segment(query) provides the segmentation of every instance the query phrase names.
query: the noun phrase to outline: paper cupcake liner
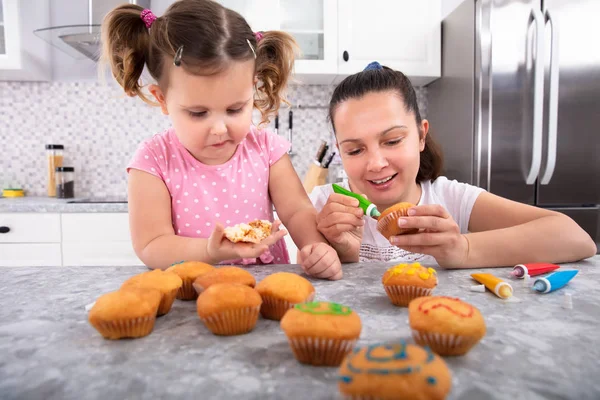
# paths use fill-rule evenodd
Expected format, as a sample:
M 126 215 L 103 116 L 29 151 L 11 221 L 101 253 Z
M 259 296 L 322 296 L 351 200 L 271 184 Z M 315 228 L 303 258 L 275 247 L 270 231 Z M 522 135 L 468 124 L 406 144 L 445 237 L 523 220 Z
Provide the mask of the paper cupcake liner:
M 161 316 L 167 314 L 170 310 L 179 290 L 179 288 L 177 288 L 168 293 L 164 293 L 158 308 L 157 315 L 157 316 Z
M 384 284 L 384 288 L 389 298 L 394 305 L 398 306 L 407 307 L 411 300 L 420 297 L 426 296 L 430 296 L 434 288 L 426 288 L 415 286 L 405 286 L 395 285 L 385 286 Z
M 156 317 L 155 315 L 151 315 L 147 316 L 124 320 L 100 321 L 93 324 L 94 328 L 106 339 L 136 338 L 145 336 L 151 333 L 153 329 Z
M 407 209 L 400 209 L 402 210 L 397 210 L 379 219 L 377 223 L 377 230 L 381 233 L 387 238 L 397 235 L 408 233 L 413 233 L 419 230 L 414 228 L 404 229 L 399 227 L 397 223 L 398 218 L 407 216 Z
M 480 338 L 470 337 L 465 335 L 445 334 L 434 332 L 428 332 L 420 330 L 412 330 L 412 336 L 416 343 L 422 346 L 428 346 L 435 353 L 442 356 L 457 356 L 466 354 L 472 347 L 480 341 Z
M 294 305 L 299 303 L 294 303 L 287 301 L 282 300 L 271 296 L 265 295 L 261 295 L 263 302 L 261 306 L 260 312 L 264 319 L 281 320 L 286 312 L 290 309 L 294 307 Z M 309 302 L 314 299 L 315 293 L 313 292 L 306 298 L 304 302 Z
M 215 313 L 200 319 L 213 334 L 218 335 L 226 335 L 224 336 L 243 334 L 251 331 L 256 324 L 259 314 L 260 306 L 255 306 L 225 311 L 220 313 Z
M 197 299 L 198 295 L 197 291 L 196 290 L 193 285 L 193 281 L 189 280 L 183 280 L 183 283 L 181 287 L 177 292 L 176 298 L 182 300 L 186 301 L 187 300 L 193 300 Z
M 343 340 L 319 337 L 288 337 L 289 344 L 297 360 L 302 363 L 317 366 L 339 366 L 342 362 L 347 354 L 351 352 L 358 339 Z

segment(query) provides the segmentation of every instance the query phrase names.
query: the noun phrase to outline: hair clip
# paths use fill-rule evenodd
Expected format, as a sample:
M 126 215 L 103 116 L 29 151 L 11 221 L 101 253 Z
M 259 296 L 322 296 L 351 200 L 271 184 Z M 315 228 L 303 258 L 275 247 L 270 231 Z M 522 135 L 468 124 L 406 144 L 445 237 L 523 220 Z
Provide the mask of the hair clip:
M 150 9 L 144 9 L 141 13 L 140 17 L 144 22 L 147 29 L 150 29 L 152 24 L 157 18 L 154 14 Z
M 379 62 L 375 61 L 373 61 L 366 66 L 363 71 L 372 70 L 379 70 L 383 69 L 383 68 Z
M 257 41 L 257 43 L 261 41 L 263 39 L 264 35 L 262 32 L 258 31 L 254 33 L 256 41 Z
M 176 66 L 180 66 L 181 64 L 182 54 L 184 45 L 180 46 L 176 52 L 173 60 L 173 64 Z
M 246 40 L 251 50 L 254 55 L 255 60 L 257 57 L 255 50 L 251 43 L 247 38 Z

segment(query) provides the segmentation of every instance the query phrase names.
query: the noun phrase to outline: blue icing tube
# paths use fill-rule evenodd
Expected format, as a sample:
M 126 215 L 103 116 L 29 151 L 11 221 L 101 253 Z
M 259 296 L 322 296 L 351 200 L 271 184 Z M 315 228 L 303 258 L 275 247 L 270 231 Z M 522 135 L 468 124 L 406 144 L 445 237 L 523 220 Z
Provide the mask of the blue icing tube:
M 534 283 L 532 289 L 538 292 L 543 293 L 548 293 L 561 288 L 565 286 L 578 272 L 578 270 L 561 270 L 553 273 L 545 277 L 537 278 Z

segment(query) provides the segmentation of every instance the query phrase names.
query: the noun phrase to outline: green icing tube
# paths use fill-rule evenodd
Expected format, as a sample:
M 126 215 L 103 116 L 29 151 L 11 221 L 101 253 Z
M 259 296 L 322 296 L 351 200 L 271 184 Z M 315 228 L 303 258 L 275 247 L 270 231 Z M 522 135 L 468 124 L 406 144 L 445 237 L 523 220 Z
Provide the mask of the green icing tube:
M 367 200 L 367 199 L 360 195 L 350 191 L 334 183 L 332 185 L 334 193 L 343 194 L 354 198 L 359 201 L 359 207 L 364 211 L 365 215 L 376 218 L 380 216 L 381 214 L 377 209 L 375 205 Z

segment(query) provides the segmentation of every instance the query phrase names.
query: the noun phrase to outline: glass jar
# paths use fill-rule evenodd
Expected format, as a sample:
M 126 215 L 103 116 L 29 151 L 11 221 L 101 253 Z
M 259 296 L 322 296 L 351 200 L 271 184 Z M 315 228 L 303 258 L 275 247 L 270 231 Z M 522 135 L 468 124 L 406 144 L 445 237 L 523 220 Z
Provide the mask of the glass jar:
M 47 195 L 50 197 L 56 197 L 56 183 L 55 176 L 56 168 L 63 165 L 63 158 L 64 146 L 59 144 L 46 144 L 47 170 L 48 174 L 47 181 Z
M 74 173 L 74 167 L 57 167 L 55 171 L 56 189 L 56 197 L 64 199 L 70 198 L 74 198 L 74 182 L 75 178 Z

